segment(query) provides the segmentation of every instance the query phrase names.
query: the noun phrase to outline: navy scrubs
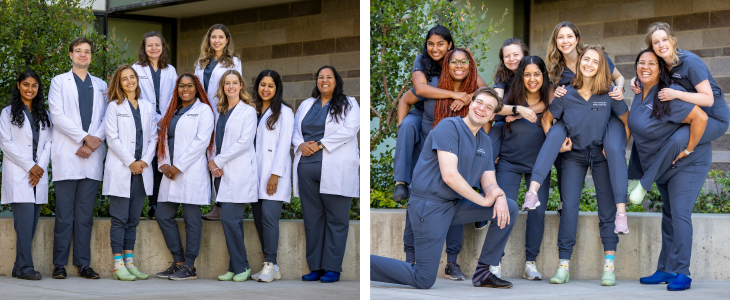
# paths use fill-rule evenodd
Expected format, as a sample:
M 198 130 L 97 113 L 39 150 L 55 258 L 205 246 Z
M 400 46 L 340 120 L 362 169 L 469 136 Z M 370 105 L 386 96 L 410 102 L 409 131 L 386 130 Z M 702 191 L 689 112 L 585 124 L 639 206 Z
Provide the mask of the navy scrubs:
M 699 57 L 690 51 L 678 49 L 680 62 L 669 71 L 670 75 L 675 85 L 674 89 L 697 93 L 695 86 L 705 80 L 709 81 L 714 97 L 714 101 L 712 107 L 700 107 L 709 116 L 707 125 L 699 144 L 708 143 L 720 137 L 727 131 L 730 118 L 730 113 L 723 93 L 715 81 L 706 65 Z M 680 127 L 672 136 L 668 143 L 657 152 L 661 155 L 655 157 L 651 167 L 643 170 L 637 167 L 643 163 L 634 161 L 640 159 L 632 154 L 629 165 L 629 179 L 641 179 L 641 185 L 646 189 L 651 189 L 652 185 L 662 173 L 666 172 L 672 165 L 673 160 L 686 148 L 689 137 L 689 127 Z
M 204 87 L 206 91 L 208 90 L 209 82 L 213 71 L 217 65 L 218 61 L 214 59 L 211 59 L 210 63 L 205 67 L 204 72 Z M 218 83 L 213 83 L 216 84 Z
M 491 149 L 491 141 L 485 132 L 481 130 L 475 136 L 461 117 L 444 118 L 425 141 L 424 148 L 428 150 L 421 153 L 415 169 L 411 196 L 408 207 L 408 211 L 415 238 L 416 264 L 379 256 L 371 255 L 371 280 L 376 281 L 403 284 L 424 289 L 430 288 L 436 280 L 441 254 L 449 226 L 470 223 L 484 220 L 485 216 L 492 217 L 494 207 L 483 207 L 463 198 L 444 182 L 439 167 L 437 151 L 448 151 L 459 156 L 458 167 L 459 173 L 471 186 L 481 187 L 480 180 L 484 172 L 494 170 Z M 498 265 L 517 216 L 517 205 L 513 200 L 507 199 L 511 222 L 502 229 L 497 226 L 496 218 L 491 220 L 488 236 L 483 244 L 479 262 L 491 265 Z
M 419 101 L 399 125 L 396 146 L 396 152 L 394 155 L 394 177 L 395 181 L 402 181 L 411 186 L 413 172 L 417 161 L 423 148 L 423 144 L 433 126 L 433 118 L 435 103 L 434 99 L 426 98 L 416 95 L 415 88 L 411 88 L 411 92 L 418 97 Z M 446 241 L 447 247 L 447 261 L 455 263 L 462 246 L 463 226 L 460 225 L 450 226 Z M 415 261 L 415 252 L 412 229 L 410 225 L 408 213 L 407 216 L 403 239 L 406 256 L 406 261 Z M 414 61 L 413 72 L 423 72 L 424 69 L 421 63 L 422 54 L 419 54 Z M 428 79 L 427 84 L 434 88 L 438 86 L 438 76 L 433 76 Z
M 185 114 L 189 110 L 194 106 L 192 104 L 185 107 L 179 108 L 174 114 L 171 120 L 168 130 L 167 139 L 168 137 L 168 146 L 170 155 L 169 160 L 170 158 L 170 166 L 174 166 L 173 160 L 174 156 L 175 134 L 176 126 L 181 116 Z
M 156 156 L 152 160 L 153 180 L 153 195 L 149 195 L 149 206 L 156 208 L 159 189 L 163 174 L 158 170 L 158 164 Z M 153 83 L 155 94 L 155 110 L 157 114 L 164 115 L 164 113 L 160 111 L 159 105 L 160 101 L 160 88 L 161 74 L 162 68 L 158 68 L 156 72 L 151 65 L 148 66 L 151 76 Z
M 662 197 L 662 246 L 659 258 L 657 270 L 662 272 L 689 275 L 693 231 L 691 217 L 693 207 L 709 171 L 712 155 L 711 143 L 703 143 L 696 146 L 693 154 L 678 161 L 673 168 L 667 170 L 659 176 L 656 183 Z M 651 116 L 653 93 L 657 92 L 654 86 L 643 102 L 639 93 L 634 99 L 629 117 L 628 124 L 635 139 L 635 152 L 641 161 L 641 168 L 645 170 L 651 166 L 650 162 L 656 160 L 660 149 L 672 139 L 672 135 L 681 128 L 690 127 L 681 123 L 690 113 L 696 105 L 682 101 L 674 100 L 666 103 L 670 103 L 670 114 L 664 115 L 660 121 Z
M 609 173 L 609 165 L 602 153 L 604 145 L 603 136 L 612 114 L 618 116 L 623 115 L 628 109 L 624 101 L 615 101 L 607 95 L 592 95 L 586 101 L 573 86 L 566 86 L 567 92 L 565 96 L 555 99 L 550 105 L 549 109 L 555 118 L 562 120 L 566 131 L 573 142 L 572 150 L 563 154 L 561 191 L 563 202 L 563 209 L 560 221 L 558 244 L 560 259 L 570 259 L 576 240 L 580 196 L 588 167 L 590 167 L 596 190 L 600 234 L 605 251 L 615 251 L 618 241 L 618 237 L 612 225 L 615 220 L 616 209 L 611 189 L 611 179 Z M 558 144 L 554 144 L 550 147 L 559 148 Z

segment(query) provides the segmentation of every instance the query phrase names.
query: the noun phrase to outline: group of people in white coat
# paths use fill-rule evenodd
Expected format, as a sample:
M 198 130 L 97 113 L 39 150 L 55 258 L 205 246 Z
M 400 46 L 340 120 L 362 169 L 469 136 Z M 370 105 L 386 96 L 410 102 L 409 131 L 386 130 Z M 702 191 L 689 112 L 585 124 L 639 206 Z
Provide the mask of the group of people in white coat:
M 282 278 L 277 262 L 280 217 L 283 202 L 289 202 L 292 194 L 301 198 L 306 238 L 306 255 L 311 272 L 301 278 L 307 281 L 336 282 L 340 277 L 348 230 L 351 198 L 359 196 L 359 154 L 357 136 L 359 129 L 359 107 L 355 99 L 344 95 L 342 79 L 333 66 L 325 66 L 316 71 L 317 81 L 311 97 L 301 104 L 296 114 L 283 101 L 283 84 L 277 71 L 263 70 L 256 79 L 250 95 L 247 89 L 229 31 L 224 25 L 216 24 L 209 29 L 201 44 L 201 54 L 195 65 L 195 73 L 178 74 L 167 60 L 165 37 L 154 31 L 145 34 L 138 51 L 138 61 L 133 66 L 122 65 L 115 71 L 108 84 L 88 73 L 94 50 L 93 42 L 82 36 L 73 40 L 68 48 L 73 70 L 53 78 L 48 97 L 50 112 L 46 111 L 40 75 L 29 69 L 18 77 L 10 104 L 0 114 L 0 147 L 4 153 L 3 166 L 2 204 L 11 204 L 17 238 L 16 257 L 12 276 L 37 281 L 43 277 L 33 266 L 31 246 L 41 206 L 48 201 L 48 167 L 52 163 L 56 203 L 52 278 L 65 279 L 72 236 L 74 241 L 73 262 L 81 277 L 95 279 L 101 277 L 90 266 L 90 243 L 94 206 L 103 179 L 102 195 L 109 195 L 111 221 L 110 238 L 114 264 L 113 279 L 128 281 L 149 278 L 133 265 L 136 233 L 146 196 L 150 199 L 148 215 L 156 219 L 173 259 L 171 266 L 155 276 L 175 280 L 197 279 L 195 261 L 198 255 L 202 231 L 201 205 L 208 205 L 213 200 L 222 206 L 221 219 L 230 259 L 227 273 L 217 278 L 223 281 L 247 281 L 269 282 Z M 251 204 L 265 262 L 259 273 L 251 274 L 244 243 L 243 214 L 246 202 Z M 183 247 L 175 217 L 181 205 L 187 241 Z M 294 165 L 289 152 L 292 144 L 295 150 Z

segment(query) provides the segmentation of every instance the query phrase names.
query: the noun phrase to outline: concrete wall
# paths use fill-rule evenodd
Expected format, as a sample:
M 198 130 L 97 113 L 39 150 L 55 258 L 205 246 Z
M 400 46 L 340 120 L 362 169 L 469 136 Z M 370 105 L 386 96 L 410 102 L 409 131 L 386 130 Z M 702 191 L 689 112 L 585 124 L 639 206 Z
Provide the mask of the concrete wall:
M 730 1 L 724 0 L 656 0 L 652 1 L 630 0 L 588 1 L 532 0 L 530 23 L 530 52 L 542 57 L 546 55 L 548 41 L 555 26 L 561 21 L 570 21 L 578 27 L 586 44 L 600 44 L 605 46 L 616 66 L 626 79 L 626 99 L 629 104 L 634 94 L 627 88 L 635 72 L 633 63 L 637 54 L 646 47 L 644 39 L 647 28 L 652 22 L 667 22 L 676 33 L 679 47 L 692 52 L 703 58 L 721 89 L 725 92 L 726 101 L 730 99 Z M 726 171 L 730 171 L 730 135 L 726 135 L 713 142 L 713 158 L 712 169 Z
M 360 13 L 358 0 L 311 0 L 243 10 L 180 19 L 178 39 L 178 73 L 193 72 L 195 62 L 199 56 L 201 41 L 210 26 L 219 23 L 225 24 L 231 32 L 236 51 L 241 54 L 243 75 L 249 87 L 259 72 L 265 69 L 275 69 L 282 77 L 284 84 L 284 99 L 296 109 L 302 101 L 309 98 L 315 85 L 315 72 L 323 65 L 333 65 L 344 79 L 344 91 L 347 96 L 360 96 L 359 76 L 360 63 L 359 56 L 359 21 Z
M 636 280 L 640 277 L 650 275 L 655 271 L 661 246 L 661 213 L 635 213 L 629 215 L 630 234 L 620 236 L 616 258 L 616 271 L 617 279 L 626 280 Z M 730 215 L 693 214 L 694 233 L 692 257 L 690 270 L 694 280 L 730 280 L 730 261 L 726 252 L 730 247 Z M 600 279 L 603 269 L 603 250 L 598 230 L 598 219 L 596 213 L 582 213 L 579 217 L 577 241 L 571 261 L 571 279 Z M 405 209 L 371 209 L 371 254 L 405 260 L 402 238 L 405 221 Z M 525 248 L 526 213 L 519 213 L 502 260 L 502 276 L 508 278 L 521 278 L 524 268 Z M 559 216 L 554 212 L 546 212 L 545 232 L 540 254 L 536 262 L 538 269 L 546 279 L 553 276 L 558 266 L 557 236 L 559 225 Z M 466 224 L 464 232 L 463 247 L 458 259 L 462 271 L 468 276 L 472 276 L 483 244 L 488 237 L 487 230 L 479 231 L 475 230 L 472 224 Z M 446 262 L 446 255 L 443 251 L 438 276 L 442 277 Z
M 281 220 L 278 256 L 277 260 L 283 279 L 298 279 L 309 271 L 305 256 L 305 238 L 302 220 Z M 167 248 L 156 221 L 152 220 L 142 220 L 139 224 L 135 249 L 135 264 L 141 271 L 153 275 L 168 268 L 172 261 L 172 256 Z M 216 278 L 227 271 L 229 258 L 221 223 L 217 221 L 204 221 L 200 252 L 196 262 L 197 274 L 199 278 Z M 103 277 L 111 277 L 113 269 L 113 262 L 109 236 L 110 218 L 95 218 L 92 232 L 91 245 L 91 266 Z M 35 268 L 49 279 L 53 269 L 53 240 L 54 218 L 41 218 L 38 223 L 36 235 L 33 242 L 33 256 Z M 360 221 L 350 221 L 346 250 L 343 265 L 342 280 L 359 280 L 360 256 L 359 242 L 360 236 Z M 15 256 L 16 240 L 12 217 L 0 217 L 0 275 L 10 276 Z M 244 220 L 244 236 L 249 263 L 253 272 L 259 272 L 263 266 L 264 258 L 254 224 L 252 220 Z M 76 276 L 76 268 L 72 266 L 72 255 L 71 253 L 67 270 L 70 276 Z M 178 220 L 182 240 L 184 245 L 185 238 L 184 221 Z

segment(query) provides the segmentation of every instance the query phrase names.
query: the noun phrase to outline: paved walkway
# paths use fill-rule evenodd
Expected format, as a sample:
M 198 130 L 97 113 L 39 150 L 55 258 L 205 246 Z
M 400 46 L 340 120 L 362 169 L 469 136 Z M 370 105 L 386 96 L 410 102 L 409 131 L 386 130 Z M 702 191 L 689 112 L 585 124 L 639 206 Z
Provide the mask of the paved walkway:
M 554 299 L 558 300 L 577 299 L 644 299 L 700 299 L 705 300 L 730 298 L 730 281 L 694 281 L 690 290 L 679 292 L 671 292 L 666 290 L 666 284 L 658 285 L 643 285 L 636 281 L 619 281 L 615 287 L 602 287 L 599 280 L 572 280 L 566 284 L 560 285 L 550 284 L 548 280 L 538 281 L 530 281 L 515 278 L 509 279 L 515 286 L 509 289 L 479 288 L 473 287 L 470 278 L 465 281 L 455 281 L 439 278 L 430 290 L 421 290 L 399 285 L 376 282 L 371 282 L 371 299 L 397 299 L 401 300 L 414 299 L 422 300 L 431 299 L 536 299 L 543 300 Z
M 222 282 L 211 279 L 203 279 L 178 282 L 155 278 L 131 282 L 114 281 L 110 278 L 104 278 L 97 280 L 91 280 L 72 276 L 64 280 L 51 279 L 50 276 L 40 281 L 21 280 L 8 276 L 0 276 L 0 299 L 97 299 L 101 298 L 110 299 L 173 299 L 177 300 L 190 299 L 203 300 L 220 299 L 240 299 L 252 296 L 258 299 L 359 299 L 359 281 L 342 281 L 335 283 L 327 284 L 316 282 L 306 282 L 295 280 L 282 280 L 269 283 L 261 283 L 249 281 L 240 283 L 236 282 Z

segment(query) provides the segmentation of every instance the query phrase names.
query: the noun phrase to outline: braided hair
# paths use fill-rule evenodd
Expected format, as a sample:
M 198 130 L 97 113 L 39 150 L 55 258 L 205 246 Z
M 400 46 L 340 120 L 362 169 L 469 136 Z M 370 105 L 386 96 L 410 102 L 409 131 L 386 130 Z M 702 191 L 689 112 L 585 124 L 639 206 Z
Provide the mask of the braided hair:
M 442 65 L 443 70 L 440 75 L 437 88 L 452 91 L 454 90 L 454 81 L 449 71 L 449 61 L 454 53 L 459 52 L 465 53 L 469 61 L 468 74 L 461 84 L 459 92 L 473 93 L 478 87 L 476 64 L 469 50 L 462 48 L 456 48 L 446 53 Z M 448 98 L 446 99 L 440 99 L 436 100 L 434 111 L 433 127 L 435 127 L 439 122 L 445 118 L 458 116 L 465 117 L 468 113 L 468 106 L 464 106 L 460 110 L 455 112 L 450 109 L 451 104 L 454 102 L 454 99 Z

